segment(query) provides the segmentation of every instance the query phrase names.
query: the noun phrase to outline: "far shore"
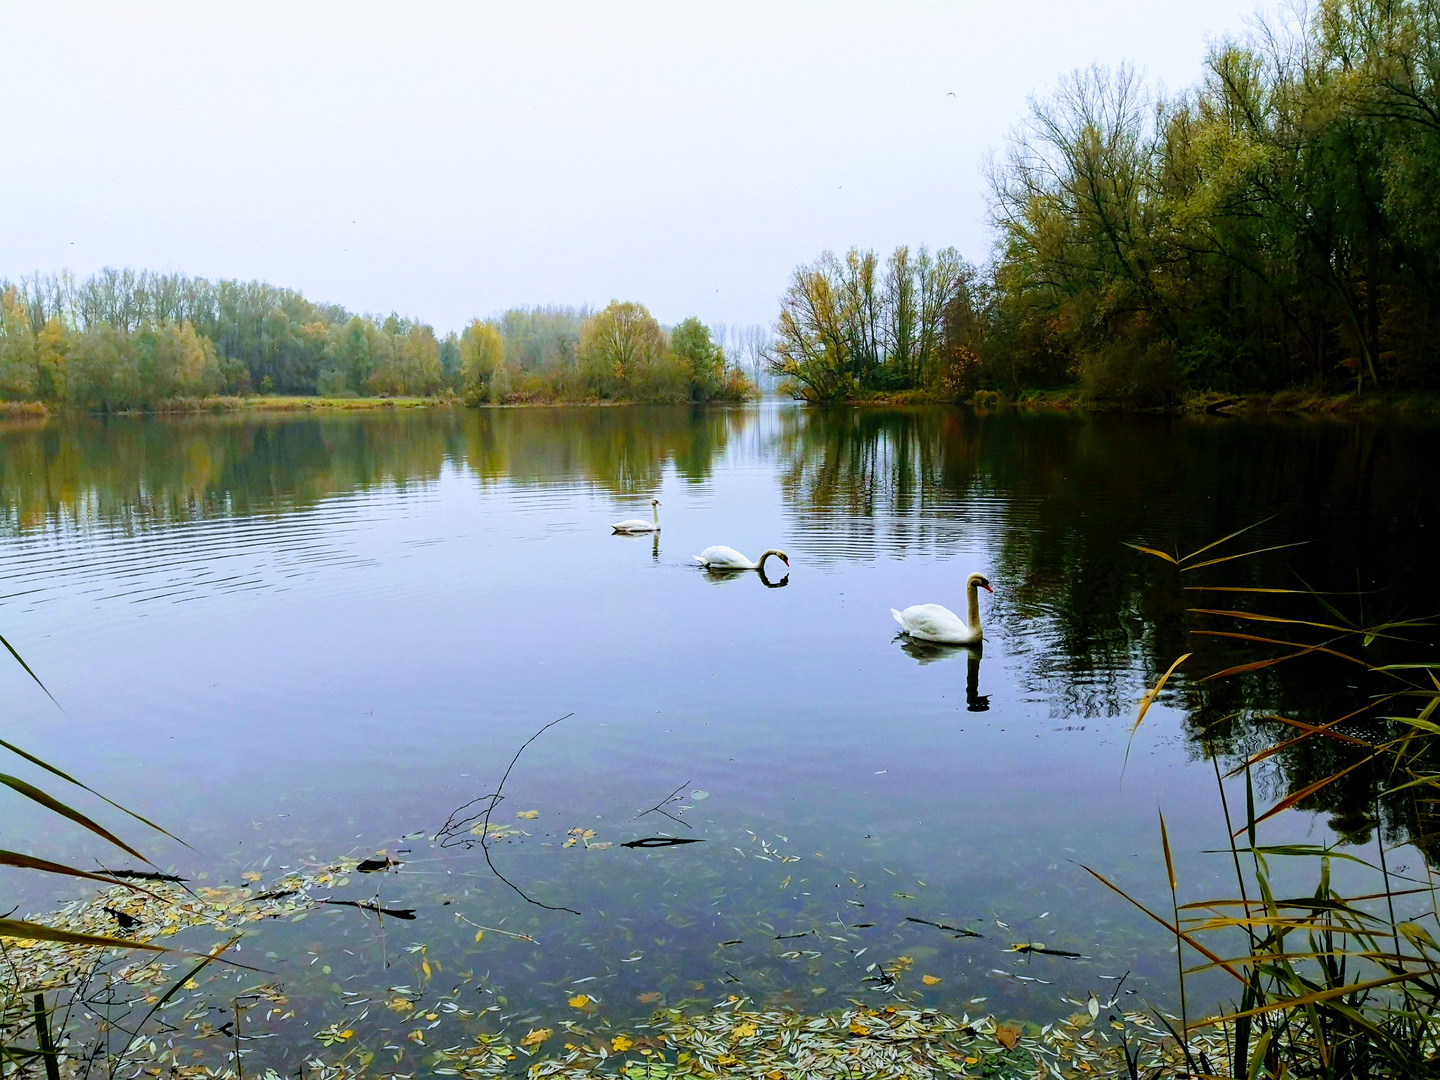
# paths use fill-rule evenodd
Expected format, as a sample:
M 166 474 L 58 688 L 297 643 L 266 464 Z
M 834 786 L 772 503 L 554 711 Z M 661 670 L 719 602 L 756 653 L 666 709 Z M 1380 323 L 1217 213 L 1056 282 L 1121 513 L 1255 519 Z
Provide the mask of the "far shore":
M 959 401 L 920 391 L 867 395 L 836 402 L 796 400 L 799 404 L 890 408 L 923 405 L 958 405 L 989 412 L 1005 409 L 1186 415 L 1245 416 L 1303 415 L 1348 418 L 1440 415 L 1440 393 L 1420 392 L 1337 393 L 1306 389 L 1228 394 L 1210 391 L 1188 392 L 1167 403 L 1140 405 L 1090 399 L 1074 388 L 1046 391 L 1026 391 L 1014 397 L 999 391 L 981 390 Z M 0 401 L 0 421 L 45 420 L 74 414 L 124 416 L 168 416 L 222 413 L 369 412 L 400 409 L 461 408 L 495 409 L 609 407 L 642 404 L 736 404 L 732 402 L 670 402 L 648 403 L 616 399 L 532 400 L 471 404 L 449 393 L 435 396 L 377 397 L 332 397 L 297 395 L 261 395 L 178 398 L 153 408 L 99 413 L 35 401 Z

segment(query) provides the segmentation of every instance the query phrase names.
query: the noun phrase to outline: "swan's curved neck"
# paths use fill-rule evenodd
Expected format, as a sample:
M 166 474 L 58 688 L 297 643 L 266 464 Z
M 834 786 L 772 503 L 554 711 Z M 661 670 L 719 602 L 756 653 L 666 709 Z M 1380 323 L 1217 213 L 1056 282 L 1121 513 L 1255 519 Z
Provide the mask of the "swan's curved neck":
M 980 637 L 981 631 L 980 613 L 978 595 L 978 584 L 971 580 L 968 584 L 968 604 L 969 628 L 976 637 Z
M 778 556 L 782 553 L 777 549 L 771 549 L 763 552 L 758 561 L 755 568 L 763 573 L 765 564 L 768 558 L 774 556 Z
M 659 526 L 658 503 L 652 503 L 652 521 L 657 530 Z

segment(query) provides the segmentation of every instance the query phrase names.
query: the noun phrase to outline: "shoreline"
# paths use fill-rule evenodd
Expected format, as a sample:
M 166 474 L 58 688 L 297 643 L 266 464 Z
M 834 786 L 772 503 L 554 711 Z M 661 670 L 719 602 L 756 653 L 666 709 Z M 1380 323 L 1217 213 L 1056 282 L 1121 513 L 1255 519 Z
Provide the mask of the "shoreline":
M 1017 397 L 984 390 L 958 401 L 914 391 L 871 395 L 833 402 L 794 400 L 795 405 L 822 408 L 833 405 L 863 408 L 900 408 L 943 405 L 986 413 L 1009 410 L 1079 413 L 1127 413 L 1136 415 L 1244 417 L 1255 418 L 1284 416 L 1325 417 L 1343 420 L 1440 417 L 1440 393 L 1419 391 L 1333 394 L 1306 390 L 1228 394 L 1207 391 L 1190 393 L 1168 406 L 1149 406 L 1088 400 L 1075 390 L 1025 391 Z M 40 421 L 73 417 L 166 417 L 248 413 L 367 412 L 424 409 L 522 409 L 605 408 L 654 405 L 697 407 L 729 407 L 753 402 L 642 402 L 626 400 L 576 400 L 500 402 L 469 405 L 454 395 L 425 397 L 342 397 L 256 395 L 175 400 L 157 408 L 97 412 L 34 401 L 0 402 L 0 421 Z

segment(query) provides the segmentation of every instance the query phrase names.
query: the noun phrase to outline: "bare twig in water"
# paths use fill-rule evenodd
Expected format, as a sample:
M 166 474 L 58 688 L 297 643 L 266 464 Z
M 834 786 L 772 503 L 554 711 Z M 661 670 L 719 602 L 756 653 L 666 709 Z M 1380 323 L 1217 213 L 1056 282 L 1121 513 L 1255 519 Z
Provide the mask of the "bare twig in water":
M 503 786 L 523 751 L 549 728 L 573 716 L 573 711 L 545 725 L 521 745 L 503 775 L 495 793 L 477 798 L 456 809 L 435 837 L 444 848 L 458 842 L 470 846 L 474 842 L 459 835 L 466 825 L 477 824 L 479 831 L 479 841 L 487 866 L 497 877 L 527 902 L 547 910 L 568 912 L 580 916 L 580 911 L 561 905 L 549 905 L 532 898 L 500 872 L 493 864 L 488 845 L 490 819 L 493 809 L 503 798 Z M 474 804 L 482 801 L 486 803 L 483 812 L 459 820 L 455 817 Z
M 648 848 L 667 847 L 704 842 L 704 839 L 694 838 L 672 837 L 647 837 L 624 843 L 620 846 L 627 848 Z
M 686 780 L 662 800 L 650 808 L 637 813 L 632 820 L 636 820 L 652 812 L 658 812 L 670 819 L 689 828 L 694 828 L 689 823 L 663 809 L 667 805 L 672 802 L 679 801 L 677 797 L 682 790 L 689 785 L 690 779 Z
M 367 911 L 372 911 L 384 916 L 405 920 L 413 920 L 417 917 L 414 909 L 387 908 L 381 907 L 375 900 L 363 901 L 338 900 L 325 898 L 315 900 L 316 903 L 338 906 L 348 906 Z
M 475 923 L 457 912 L 455 918 L 481 931 L 499 934 L 517 940 L 525 941 L 536 945 L 540 944 L 537 939 L 528 934 L 513 932 L 498 928 Z
M 976 937 L 984 937 L 979 933 L 969 929 L 947 925 L 916 917 L 906 917 L 905 921 L 934 927 L 946 931 L 954 932 L 957 936 Z

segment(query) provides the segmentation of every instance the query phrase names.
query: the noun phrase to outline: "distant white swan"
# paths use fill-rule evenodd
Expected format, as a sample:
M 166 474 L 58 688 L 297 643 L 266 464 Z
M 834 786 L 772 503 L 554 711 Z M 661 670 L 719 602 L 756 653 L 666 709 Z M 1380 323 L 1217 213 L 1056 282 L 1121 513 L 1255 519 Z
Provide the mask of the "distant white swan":
M 758 562 L 752 561 L 736 550 L 724 545 L 716 545 L 704 549 L 701 554 L 692 556 L 695 562 L 708 569 L 715 570 L 762 570 L 768 557 L 777 557 L 789 567 L 788 555 L 777 549 L 766 550 L 761 556 Z
M 949 644 L 973 644 L 981 641 L 983 637 L 979 611 L 978 588 L 983 588 L 993 594 L 993 589 L 987 579 L 980 573 L 972 573 L 967 580 L 969 619 L 968 625 L 953 612 L 941 605 L 929 604 L 911 606 L 902 611 L 891 609 L 892 614 L 904 634 L 918 640 Z
M 658 515 L 659 500 L 652 497 L 652 521 L 636 518 L 610 524 L 614 533 L 625 534 L 659 532 L 661 528 Z

